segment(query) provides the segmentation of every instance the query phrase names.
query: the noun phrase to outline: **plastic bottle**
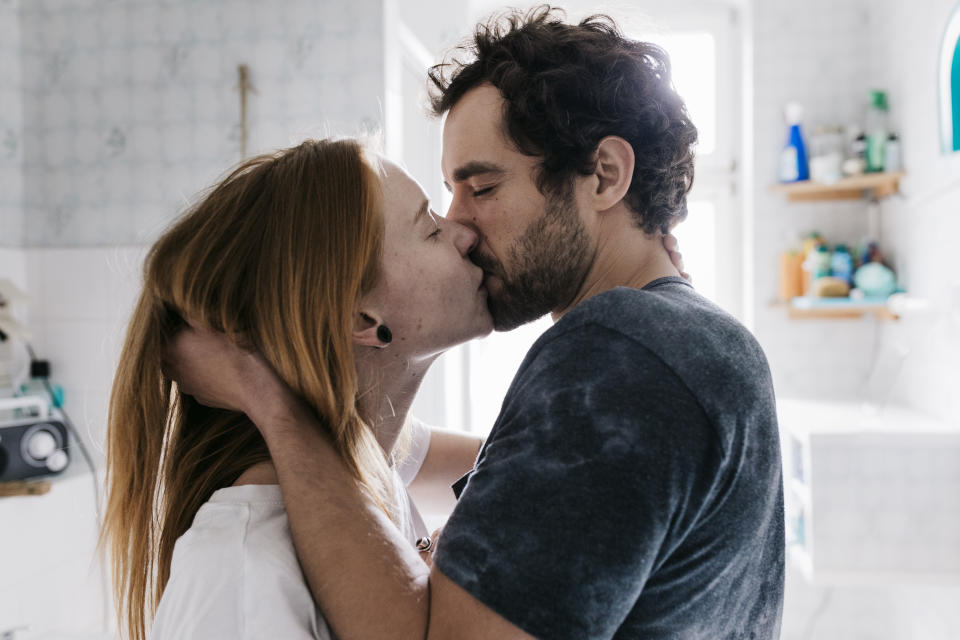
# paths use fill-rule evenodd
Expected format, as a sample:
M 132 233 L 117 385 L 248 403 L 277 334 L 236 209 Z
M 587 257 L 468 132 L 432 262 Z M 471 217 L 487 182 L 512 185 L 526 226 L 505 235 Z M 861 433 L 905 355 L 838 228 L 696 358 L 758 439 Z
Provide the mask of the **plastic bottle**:
M 823 241 L 822 237 L 818 232 L 814 231 L 808 234 L 802 241 L 801 259 L 801 267 L 802 271 L 801 278 L 801 295 L 806 295 L 810 291 L 813 279 L 813 271 L 811 255 L 816 252 L 817 248 Z
M 902 161 L 901 146 L 899 138 L 896 133 L 890 133 L 886 141 L 885 158 L 885 170 L 891 172 L 897 172 L 902 170 Z
M 857 176 L 864 173 L 866 166 L 866 157 L 867 139 L 860 125 L 856 124 L 852 124 L 847 127 L 847 141 L 846 158 L 843 164 L 843 173 L 847 176 Z
M 785 112 L 786 119 L 789 129 L 787 142 L 780 155 L 779 179 L 785 183 L 809 180 L 809 171 L 806 148 L 803 139 L 801 124 L 803 113 L 802 106 L 798 103 L 792 102 L 787 104 Z
M 831 274 L 831 255 L 829 249 L 824 245 L 819 245 L 814 255 L 812 264 L 813 280 L 823 277 L 829 277 Z
M 779 272 L 779 293 L 781 301 L 789 301 L 796 297 L 803 296 L 804 290 L 803 253 L 797 250 L 789 250 L 781 253 L 780 257 Z
M 888 134 L 887 116 L 888 106 L 886 92 L 874 89 L 870 94 L 870 101 L 866 118 L 867 142 L 866 172 L 880 172 L 884 170 L 885 164 L 885 150 Z
M 853 258 L 847 246 L 843 244 L 838 244 L 835 249 L 831 261 L 832 276 L 842 280 L 848 284 L 852 284 L 853 266 Z

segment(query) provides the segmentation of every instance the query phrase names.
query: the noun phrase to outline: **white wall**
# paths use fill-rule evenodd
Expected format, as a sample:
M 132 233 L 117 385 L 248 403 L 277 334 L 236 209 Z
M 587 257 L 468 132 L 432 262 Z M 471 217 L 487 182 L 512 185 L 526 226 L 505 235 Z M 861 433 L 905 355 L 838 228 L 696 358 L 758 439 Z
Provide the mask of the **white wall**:
M 250 153 L 286 146 L 310 135 L 349 134 L 379 127 L 384 79 L 380 69 L 383 42 L 378 0 L 343 3 L 290 2 L 268 7 L 263 3 L 211 0 L 201 3 L 32 2 L 23 7 L 25 102 L 25 254 L 29 292 L 34 298 L 29 312 L 39 355 L 51 359 L 54 377 L 66 386 L 68 403 L 98 442 L 102 441 L 108 390 L 126 319 L 138 287 L 143 251 L 197 194 L 239 160 L 237 63 L 248 63 L 257 93 L 250 96 Z
M 148 243 L 183 206 L 185 201 L 239 159 L 239 103 L 237 65 L 247 63 L 257 92 L 249 101 L 250 152 L 268 149 L 329 132 L 348 133 L 378 126 L 383 93 L 381 0 L 266 3 L 252 0 L 154 3 L 76 2 L 34 0 L 22 6 L 25 154 L 25 242 L 27 246 L 87 246 Z
M 347 2 L 221 0 L 121 3 L 98 0 L 32 0 L 23 3 L 0 0 L 0 276 L 13 277 L 31 296 L 27 315 L 36 352 L 51 362 L 53 379 L 65 387 L 66 408 L 101 463 L 109 392 L 130 309 L 139 291 L 142 260 L 148 246 L 198 192 L 239 159 L 237 64 L 248 63 L 256 93 L 249 97 L 250 153 L 288 145 L 306 137 L 356 133 L 381 127 L 384 97 L 382 0 L 355 0 Z M 92 561 L 96 527 L 91 479 L 78 460 L 46 497 L 0 500 L 0 550 L 0 630 L 29 626 L 26 637 L 72 638 L 100 632 L 105 624 L 102 578 Z M 22 132 L 22 143 L 11 158 L 4 147 L 5 131 Z M 17 89 L 23 77 L 23 112 L 6 106 L 21 104 Z
M 20 245 L 22 232 L 22 170 L 23 148 L 22 139 L 23 123 L 21 103 L 22 86 L 20 43 L 20 0 L 0 1 L 0 248 Z
M 956 421 L 960 413 L 956 390 L 960 352 L 960 311 L 946 304 L 950 296 L 958 297 L 958 271 L 950 262 L 956 252 L 951 245 L 960 232 L 957 179 L 960 175 L 960 156 L 942 157 L 937 149 L 936 58 L 948 11 L 956 0 L 932 0 L 921 7 L 911 0 L 862 0 L 830 1 L 756 0 L 755 5 L 755 85 L 756 221 L 754 248 L 756 254 L 757 334 L 769 356 L 778 395 L 855 400 L 861 398 L 874 354 L 905 347 L 911 351 L 888 399 Z M 892 123 L 902 135 L 910 179 L 904 184 L 905 198 L 896 197 L 883 202 L 882 245 L 910 294 L 931 298 L 940 307 L 934 313 L 882 325 L 870 320 L 798 322 L 786 320 L 784 312 L 765 304 L 776 296 L 776 258 L 794 233 L 818 229 L 832 242 L 859 240 L 867 225 L 865 204 L 855 203 L 791 205 L 766 189 L 775 179 L 776 158 L 786 136 L 780 109 L 787 100 L 798 99 L 807 109 L 806 123 L 859 121 L 868 88 L 889 89 Z M 960 588 L 902 584 L 878 584 L 868 587 L 831 587 L 810 584 L 790 565 L 788 572 L 782 640 L 831 640 L 837 638 L 869 638 L 873 640 L 943 640 L 960 637 Z
M 754 7 L 754 81 L 755 227 L 754 232 L 756 333 L 769 358 L 778 395 L 842 400 L 858 397 L 868 373 L 877 330 L 870 320 L 840 321 L 790 321 L 783 309 L 769 307 L 777 296 L 777 258 L 799 234 L 818 229 L 832 243 L 856 243 L 867 230 L 866 204 L 858 201 L 821 204 L 788 204 L 783 196 L 768 189 L 777 179 L 778 156 L 787 138 L 782 107 L 793 99 L 804 104 L 806 133 L 816 124 L 861 122 L 871 78 L 871 52 L 873 22 L 882 5 L 866 0 L 813 0 L 802 5 L 794 0 L 756 0 Z
M 956 263 L 957 249 L 956 240 L 960 235 L 960 153 L 942 155 L 939 146 L 937 68 L 940 46 L 950 11 L 958 6 L 956 0 L 927 0 L 922 11 L 907 0 L 890 1 L 878 24 L 879 76 L 892 93 L 897 107 L 892 117 L 904 134 L 905 163 L 911 177 L 903 187 L 904 197 L 892 199 L 884 210 L 885 233 L 894 262 L 911 294 L 931 302 L 930 312 L 905 316 L 901 322 L 885 327 L 884 346 L 908 353 L 894 388 L 895 400 L 949 420 L 960 420 L 960 394 L 956 393 L 960 375 L 960 270 Z
M 251 96 L 251 151 L 286 144 L 306 134 L 349 133 L 380 120 L 382 40 L 379 1 L 266 3 L 250 1 L 138 3 L 0 0 L 0 275 L 13 275 L 34 297 L 30 312 L 38 352 L 52 361 L 54 376 L 66 386 L 68 409 L 97 452 L 103 440 L 107 395 L 127 313 L 138 288 L 140 264 L 145 247 L 193 194 L 238 159 L 236 63 L 248 62 L 258 94 Z M 780 395 L 849 398 L 861 392 L 876 343 L 910 349 L 895 390 L 896 400 L 950 419 L 960 415 L 956 363 L 960 361 L 960 321 L 945 301 L 960 296 L 952 243 L 960 236 L 959 187 L 960 155 L 945 158 L 937 151 L 934 60 L 951 0 L 928 0 L 921 12 L 912 1 L 755 0 L 753 11 L 755 46 L 755 159 L 757 333 L 768 354 Z M 816 228 L 833 241 L 856 241 L 867 226 L 863 204 L 791 205 L 768 190 L 785 133 L 780 109 L 785 101 L 798 98 L 807 108 L 807 122 L 858 120 L 866 91 L 873 84 L 890 89 L 894 121 L 903 133 L 908 196 L 884 203 L 884 242 L 908 289 L 937 303 L 935 312 L 877 328 L 871 321 L 796 323 L 765 304 L 776 295 L 775 260 L 788 235 Z M 57 629 L 96 631 L 101 607 L 98 577 L 77 559 L 92 549 L 92 502 L 85 482 L 68 480 L 45 501 L 0 502 L 0 522 L 41 517 L 39 505 L 59 511 L 66 496 L 76 510 L 47 531 L 77 530 L 66 549 L 67 564 L 32 564 L 32 554 L 43 551 L 47 533 L 32 538 L 0 529 L 0 549 L 19 548 L 0 572 L 0 630 L 29 623 L 35 632 Z M 850 638 L 939 640 L 960 637 L 960 590 L 929 587 L 830 589 L 810 586 L 789 572 L 783 640 Z M 12 157 L 5 145 L 10 130 L 21 141 Z M 449 44 L 451 34 L 443 33 L 427 45 Z M 26 79 L 24 108 L 16 88 Z

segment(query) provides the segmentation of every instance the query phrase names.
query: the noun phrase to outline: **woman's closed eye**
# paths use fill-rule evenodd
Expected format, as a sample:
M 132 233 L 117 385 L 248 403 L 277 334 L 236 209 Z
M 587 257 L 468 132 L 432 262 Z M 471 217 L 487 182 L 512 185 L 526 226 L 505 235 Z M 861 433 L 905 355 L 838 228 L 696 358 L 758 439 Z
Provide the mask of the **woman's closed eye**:
M 433 223 L 434 229 L 429 233 L 427 237 L 435 240 L 441 234 L 442 228 L 441 218 L 435 213 L 431 210 L 429 213 L 429 221 Z
M 491 193 L 495 189 L 495 185 L 482 188 L 476 189 L 471 193 L 475 197 L 479 197 Z

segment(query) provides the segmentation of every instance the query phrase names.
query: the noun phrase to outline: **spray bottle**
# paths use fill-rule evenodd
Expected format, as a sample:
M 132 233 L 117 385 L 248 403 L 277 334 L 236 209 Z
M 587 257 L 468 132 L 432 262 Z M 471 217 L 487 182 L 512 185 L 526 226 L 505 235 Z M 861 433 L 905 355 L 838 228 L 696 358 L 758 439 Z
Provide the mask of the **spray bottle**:
M 785 183 L 809 180 L 809 170 L 806 150 L 801 129 L 801 124 L 803 113 L 802 105 L 792 101 L 785 106 L 785 116 L 789 129 L 787 142 L 780 155 L 779 179 Z

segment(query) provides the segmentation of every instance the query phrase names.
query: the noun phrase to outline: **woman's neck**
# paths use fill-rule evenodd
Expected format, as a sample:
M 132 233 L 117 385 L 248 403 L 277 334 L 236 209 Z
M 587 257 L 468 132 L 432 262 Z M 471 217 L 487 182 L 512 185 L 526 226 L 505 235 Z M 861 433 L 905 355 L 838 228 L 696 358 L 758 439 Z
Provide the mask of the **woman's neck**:
M 376 439 L 388 457 L 406 423 L 413 400 L 428 369 L 437 356 L 414 361 L 392 352 L 388 348 L 357 356 L 357 367 L 360 392 L 357 403 L 360 416 L 374 431 Z
M 361 390 L 357 401 L 359 416 L 373 429 L 376 438 L 388 459 L 409 416 L 409 409 L 426 373 L 436 356 L 412 362 L 398 354 L 388 353 L 390 347 L 371 353 L 365 353 L 357 357 L 358 384 Z M 234 482 L 234 486 L 249 484 L 278 484 L 276 471 L 271 461 L 264 461 L 249 468 Z

